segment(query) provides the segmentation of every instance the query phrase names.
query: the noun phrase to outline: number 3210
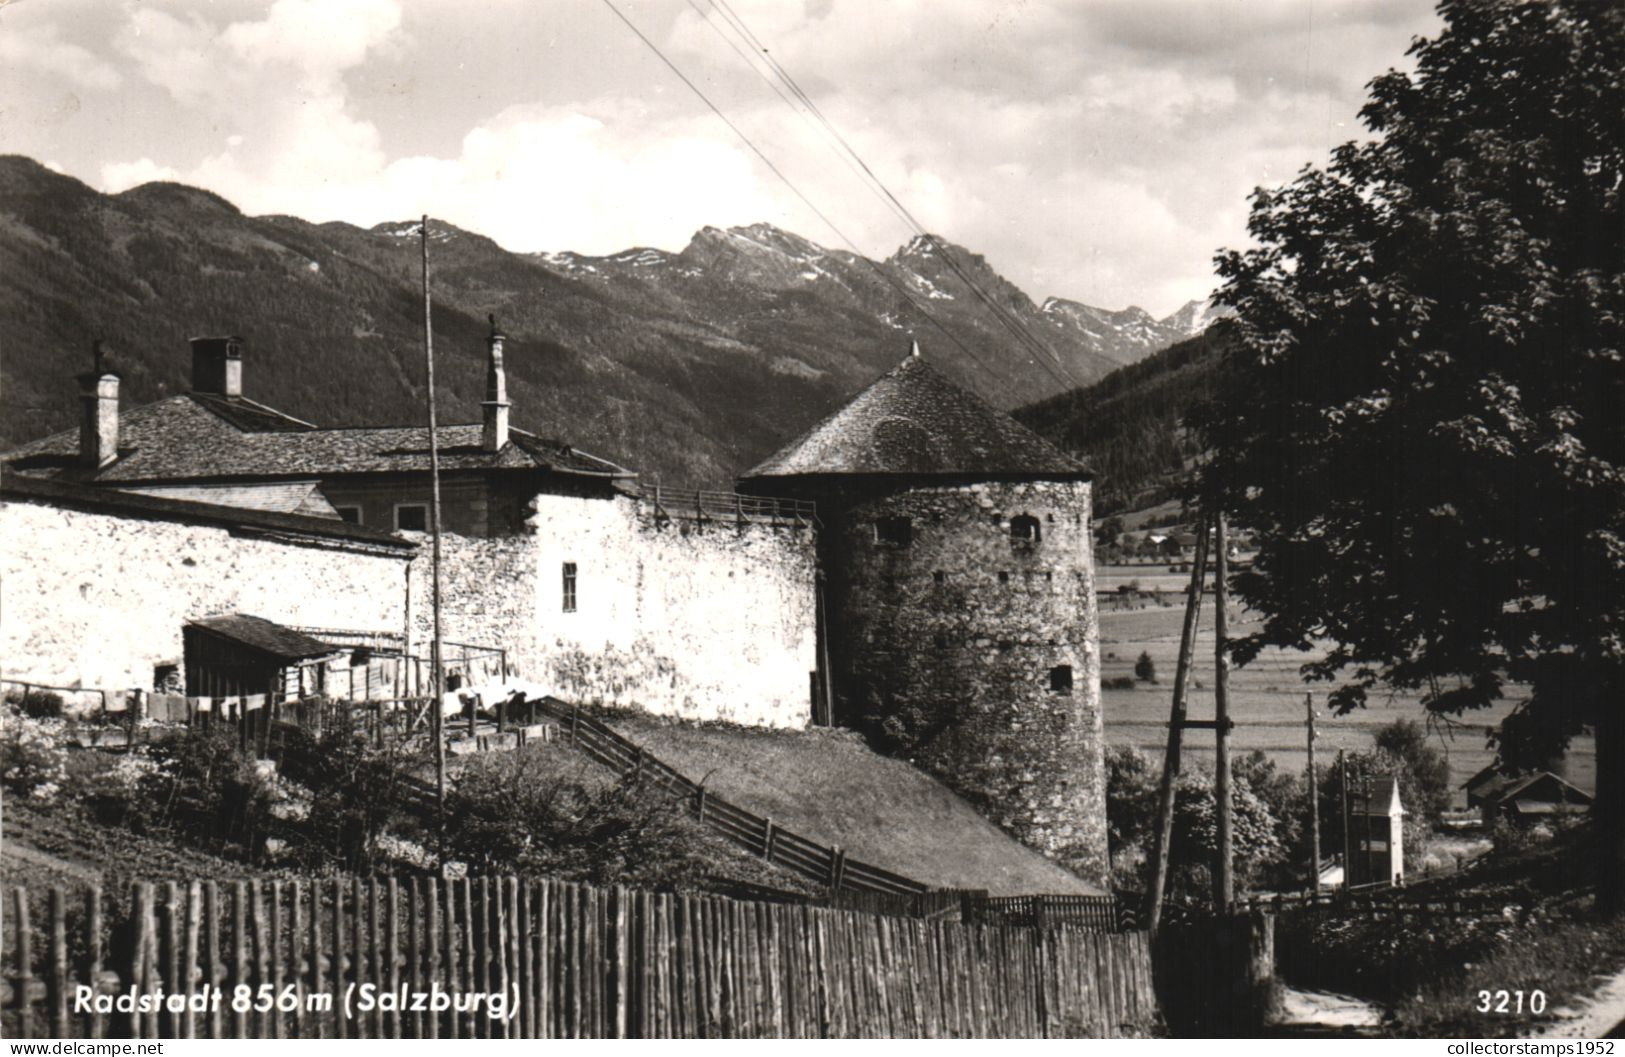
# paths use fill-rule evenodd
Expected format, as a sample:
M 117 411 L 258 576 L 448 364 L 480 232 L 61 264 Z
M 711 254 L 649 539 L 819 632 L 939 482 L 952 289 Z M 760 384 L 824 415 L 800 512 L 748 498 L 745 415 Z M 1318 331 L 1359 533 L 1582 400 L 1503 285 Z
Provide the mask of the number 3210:
M 1539 989 L 1528 992 L 1501 990 L 1494 991 L 1484 990 L 1477 991 L 1478 999 L 1477 1011 L 1481 1013 L 1511 1014 L 1522 1014 L 1526 1008 L 1530 1013 L 1538 1015 L 1545 1011 L 1547 1003 L 1547 995 Z

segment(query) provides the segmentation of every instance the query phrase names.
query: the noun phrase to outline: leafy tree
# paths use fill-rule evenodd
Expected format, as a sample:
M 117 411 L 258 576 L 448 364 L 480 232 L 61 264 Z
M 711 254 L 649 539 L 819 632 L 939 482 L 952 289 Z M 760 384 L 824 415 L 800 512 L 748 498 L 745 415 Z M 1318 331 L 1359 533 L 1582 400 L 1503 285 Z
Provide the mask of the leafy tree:
M 1238 881 L 1242 888 L 1272 880 L 1287 862 L 1289 849 L 1296 831 L 1288 815 L 1302 807 L 1280 811 L 1283 783 L 1289 783 L 1260 752 L 1240 759 L 1233 772 L 1233 837 Z M 1160 792 L 1160 767 L 1138 749 L 1115 745 L 1106 751 L 1108 829 L 1114 879 L 1126 887 L 1144 890 Z M 1209 872 L 1217 847 L 1215 803 L 1210 768 L 1199 766 L 1182 770 L 1177 781 L 1167 892 L 1176 900 L 1203 902 L 1210 894 Z
M 1498 751 L 1511 763 L 1548 757 L 1588 726 L 1598 735 L 1598 818 L 1610 843 L 1614 878 L 1625 871 L 1625 422 L 1625 218 L 1621 212 L 1625 126 L 1625 4 L 1444 0 L 1442 32 L 1412 45 L 1415 73 L 1390 72 L 1373 81 L 1362 117 L 1375 138 L 1338 147 L 1326 168 L 1308 167 L 1285 189 L 1255 191 L 1249 227 L 1257 248 L 1220 254 L 1221 299 L 1239 314 L 1221 394 L 1191 418 L 1214 453 L 1200 477 L 1203 496 L 1258 532 L 1259 552 L 1235 588 L 1265 619 L 1261 631 L 1235 645 L 1241 663 L 1269 644 L 1300 648 L 1329 639 L 1334 648 L 1307 673 L 1343 682 L 1329 697 L 1339 713 L 1359 708 L 1380 684 L 1420 692 L 1425 708 L 1450 715 L 1491 706 L 1509 680 L 1528 683 L 1532 697 L 1501 726 Z
M 1440 750 L 1427 742 L 1426 733 L 1421 724 L 1411 719 L 1399 719 L 1379 729 L 1374 738 L 1377 751 L 1394 762 L 1394 772 L 1401 778 L 1401 789 L 1407 811 L 1412 814 L 1414 821 L 1431 824 L 1449 807 L 1452 793 L 1448 760 Z
M 1135 677 L 1142 682 L 1155 683 L 1157 679 L 1154 663 L 1148 652 L 1142 652 L 1136 661 L 1134 669 Z

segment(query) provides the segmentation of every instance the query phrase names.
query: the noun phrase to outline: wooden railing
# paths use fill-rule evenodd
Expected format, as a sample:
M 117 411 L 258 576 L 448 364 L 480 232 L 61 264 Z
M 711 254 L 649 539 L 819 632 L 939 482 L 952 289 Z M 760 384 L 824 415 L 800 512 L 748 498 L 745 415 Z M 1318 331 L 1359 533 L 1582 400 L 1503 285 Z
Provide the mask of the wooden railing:
M 654 517 L 690 521 L 744 524 L 765 522 L 775 526 L 794 528 L 810 527 L 816 524 L 816 506 L 812 501 L 795 499 L 744 495 L 739 493 L 664 487 L 658 484 L 652 486 L 638 485 L 632 491 L 649 504 Z
M 0 1032 L 7 1038 L 428 1038 L 1095 1037 L 1149 1034 L 1159 1021 L 1146 934 L 970 925 L 801 906 L 510 877 L 444 879 L 418 876 L 402 879 L 285 878 L 268 881 L 137 883 L 129 891 L 0 888 L 6 926 L 0 937 Z M 375 1000 L 406 993 L 404 1008 Z M 186 1000 L 130 1004 L 164 995 Z M 97 999 L 80 1006 L 81 985 Z
M 589 756 L 618 771 L 643 777 L 689 800 L 697 817 L 714 831 L 743 848 L 804 877 L 825 884 L 832 892 L 848 888 L 860 891 L 900 894 L 926 892 L 928 885 L 847 856 L 841 847 L 820 845 L 789 830 L 769 819 L 748 812 L 711 793 L 606 725 L 585 714 L 578 707 L 548 696 L 540 701 L 540 711 L 559 723 L 561 734 Z

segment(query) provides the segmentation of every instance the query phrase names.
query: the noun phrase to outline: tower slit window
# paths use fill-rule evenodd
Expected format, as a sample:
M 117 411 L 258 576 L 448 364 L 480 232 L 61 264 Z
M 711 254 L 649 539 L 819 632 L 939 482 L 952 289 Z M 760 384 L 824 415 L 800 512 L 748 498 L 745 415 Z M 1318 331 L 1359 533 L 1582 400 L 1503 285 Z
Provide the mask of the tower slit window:
M 573 562 L 567 562 L 562 564 L 562 607 L 564 612 L 575 612 L 577 608 L 577 565 Z

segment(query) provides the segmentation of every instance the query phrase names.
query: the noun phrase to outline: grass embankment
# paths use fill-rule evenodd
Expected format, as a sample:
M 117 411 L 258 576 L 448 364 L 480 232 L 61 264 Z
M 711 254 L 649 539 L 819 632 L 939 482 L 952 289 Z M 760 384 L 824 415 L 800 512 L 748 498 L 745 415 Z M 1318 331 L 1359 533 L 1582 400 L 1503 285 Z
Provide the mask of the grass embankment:
M 843 846 L 849 856 L 934 886 L 984 888 L 995 894 L 1094 894 L 1100 891 L 1005 834 L 944 785 L 905 762 L 873 753 L 856 734 L 839 730 L 776 731 L 719 724 L 691 724 L 620 711 L 598 713 L 598 717 L 675 769 L 733 803 L 820 844 Z
M 1606 914 L 1598 906 L 1589 828 L 1582 828 L 1535 849 L 1514 854 L 1491 854 L 1475 869 L 1412 888 L 1408 894 L 1416 900 L 1502 903 L 1507 909 L 1502 917 L 1479 920 L 1406 919 L 1325 912 L 1285 916 L 1278 924 L 1277 946 L 1284 975 L 1289 983 L 1352 994 L 1383 1004 L 1389 1015 L 1387 1033 L 1402 1037 L 1463 1037 L 1522 1036 L 1554 1021 L 1557 1009 L 1581 1003 L 1608 976 L 1625 967 L 1625 917 Z M 1481 990 L 1513 993 L 1506 1011 L 1479 1012 Z M 1543 991 L 1545 1009 L 1538 1013 L 1530 1008 L 1529 994 Z M 1524 1009 L 1515 1009 L 1517 991 L 1524 992 Z

